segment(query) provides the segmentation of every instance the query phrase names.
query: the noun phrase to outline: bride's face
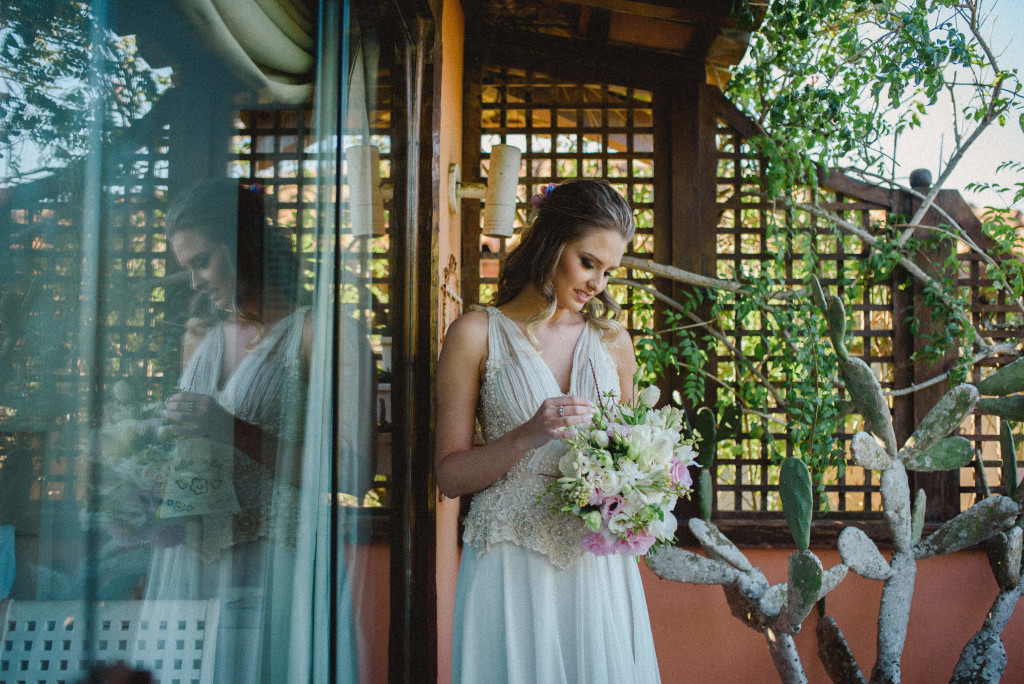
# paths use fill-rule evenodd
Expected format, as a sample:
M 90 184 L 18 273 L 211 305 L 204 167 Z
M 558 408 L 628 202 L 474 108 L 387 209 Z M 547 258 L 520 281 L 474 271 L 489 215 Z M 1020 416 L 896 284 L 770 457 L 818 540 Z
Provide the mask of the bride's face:
M 552 281 L 558 307 L 575 311 L 581 311 L 588 301 L 604 291 L 612 271 L 618 268 L 627 245 L 625 239 L 616 231 L 604 228 L 594 228 L 582 238 L 566 244 L 556 266 Z
M 234 302 L 236 287 L 236 271 L 230 259 L 226 244 L 212 241 L 199 232 L 186 229 L 176 232 L 171 239 L 171 247 L 179 264 L 189 271 L 191 288 L 208 296 L 215 307 L 222 310 L 229 310 Z

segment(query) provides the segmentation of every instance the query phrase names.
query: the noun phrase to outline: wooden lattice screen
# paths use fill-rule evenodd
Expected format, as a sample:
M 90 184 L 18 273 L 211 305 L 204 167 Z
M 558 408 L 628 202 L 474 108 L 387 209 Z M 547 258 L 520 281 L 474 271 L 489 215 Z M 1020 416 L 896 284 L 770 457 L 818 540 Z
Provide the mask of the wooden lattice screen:
M 516 228 L 521 228 L 528 218 L 530 195 L 551 180 L 579 175 L 605 177 L 629 197 L 637 214 L 638 238 L 627 253 L 649 259 L 654 254 L 652 92 L 596 83 L 564 82 L 533 71 L 489 66 L 484 68 L 480 93 L 481 129 L 481 176 L 487 176 L 487 154 L 494 143 L 514 144 L 523 150 Z M 805 276 L 803 254 L 813 251 L 825 289 L 842 297 L 854 322 L 846 337 L 850 352 L 863 358 L 876 374 L 884 391 L 894 392 L 913 362 L 906 349 L 897 349 L 894 342 L 904 315 L 895 315 L 894 291 L 903 284 L 892 280 L 876 282 L 857 293 L 846 287 L 851 267 L 868 253 L 860 239 L 838 233 L 807 212 L 793 211 L 788 217 L 761 196 L 763 167 L 738 130 L 721 117 L 716 133 L 718 164 L 717 193 L 717 276 L 730 280 L 758 272 L 784 248 L 791 254 L 785 265 L 785 286 L 801 287 Z M 775 402 L 744 414 L 740 437 L 721 443 L 716 468 L 714 511 L 717 516 L 737 518 L 777 515 L 781 509 L 778 497 L 778 463 L 770 456 L 769 439 L 774 441 L 778 455 L 791 455 L 794 449 L 787 438 L 785 411 Z M 821 506 L 835 517 L 878 515 L 881 510 L 878 474 L 848 463 L 844 473 L 828 472 Z M 961 253 L 961 283 L 980 324 L 998 330 L 992 337 L 1020 336 L 1020 318 L 1004 300 L 992 301 L 991 282 L 984 280 L 983 265 L 969 253 Z M 893 202 L 847 194 L 829 187 L 814 188 L 814 198 L 825 208 L 870 231 L 893 210 Z M 769 322 L 763 314 L 739 315 L 727 312 L 718 320 L 732 346 L 754 350 L 769 334 Z M 984 451 L 989 483 L 998 492 L 998 466 L 993 448 L 999 425 L 989 416 L 975 415 L 960 431 Z M 516 239 L 483 238 L 480 253 L 480 302 L 490 299 L 500 260 Z M 814 240 L 796 244 L 769 231 L 770 221 L 792 221 L 809 228 Z M 737 372 L 723 344 L 710 351 L 707 372 L 724 379 Z M 977 490 L 973 468 L 962 469 L 959 507 L 968 507 Z M 861 416 L 848 415 L 839 438 L 847 449 L 854 433 L 864 427 Z M 624 288 L 612 293 L 625 303 L 648 302 L 646 292 Z M 912 404 L 897 391 L 889 398 L 897 423 Z M 650 323 L 634 314 L 627 322 L 634 331 Z M 623 277 L 650 282 L 644 273 L 627 273 Z M 770 379 L 779 387 L 787 378 L 769 372 Z M 729 398 L 720 386 L 712 400 Z
M 530 198 L 550 182 L 580 176 L 604 178 L 632 204 L 638 233 L 626 253 L 649 259 L 653 254 L 653 124 L 651 92 L 622 86 L 558 80 L 537 72 L 508 68 L 484 67 L 481 94 L 481 176 L 487 177 L 491 146 L 503 143 L 519 147 L 523 152 L 517 196 L 518 204 L 515 227 L 518 232 L 529 221 Z M 518 233 L 511 238 L 481 237 L 479 302 L 490 301 L 500 261 L 518 240 Z M 611 290 L 627 312 L 626 326 L 634 330 L 650 323 L 632 312 L 632 303 L 650 302 L 647 293 L 613 286 Z M 646 274 L 639 273 L 626 276 L 649 281 Z
M 718 179 L 717 276 L 730 281 L 761 272 L 763 263 L 773 261 L 784 248 L 790 255 L 784 266 L 786 286 L 802 288 L 807 266 L 801 257 L 812 250 L 821 269 L 819 276 L 824 287 L 844 298 L 855 322 L 848 332 L 848 349 L 868 362 L 885 390 L 892 387 L 893 364 L 891 283 L 875 283 L 855 302 L 842 284 L 850 262 L 865 258 L 867 250 L 856 238 L 844 237 L 819 224 L 817 217 L 798 211 L 786 218 L 762 196 L 762 164 L 737 131 L 720 119 L 717 133 Z M 775 402 L 760 409 L 764 416 L 746 413 L 738 440 L 723 443 L 717 462 L 715 510 L 724 513 L 779 511 L 778 487 L 779 463 L 770 457 L 768 440 L 775 440 L 778 454 L 793 456 L 793 446 L 787 438 L 785 411 Z M 844 473 L 828 472 L 825 503 L 830 511 L 872 512 L 882 508 L 876 474 L 850 464 Z M 742 349 L 769 348 L 767 315 L 760 314 L 737 320 L 736 315 L 720 318 L 732 346 Z M 873 221 L 884 216 L 885 207 L 850 199 L 824 188 L 816 190 L 820 205 L 868 229 Z M 799 245 L 768 230 L 770 220 L 790 220 L 808 229 L 815 239 Z M 711 373 L 721 378 L 731 378 L 737 372 L 725 346 L 719 343 Z M 859 415 L 849 417 L 840 439 L 847 444 L 860 425 Z M 762 364 L 770 380 L 781 386 L 788 378 L 771 372 L 771 359 Z M 719 399 L 729 400 L 725 390 L 719 389 Z

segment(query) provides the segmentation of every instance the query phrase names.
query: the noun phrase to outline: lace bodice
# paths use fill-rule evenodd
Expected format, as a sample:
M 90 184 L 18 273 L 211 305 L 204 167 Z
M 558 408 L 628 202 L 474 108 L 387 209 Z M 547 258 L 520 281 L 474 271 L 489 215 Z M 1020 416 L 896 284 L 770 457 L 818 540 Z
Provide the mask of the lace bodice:
M 467 518 L 464 540 L 482 556 L 496 543 L 511 542 L 547 555 L 555 566 L 565 569 L 577 561 L 584 549 L 580 543 L 584 529 L 581 521 L 573 516 L 553 514 L 539 498 L 557 472 L 558 461 L 567 449 L 562 441 L 555 440 L 529 452 L 501 478 L 474 496 Z M 521 329 L 495 307 L 488 307 L 488 355 L 477 411 L 485 442 L 490 442 L 531 418 L 545 398 L 562 394 L 551 371 Z M 601 338 L 601 330 L 589 323 L 579 337 L 573 356 L 569 393 L 597 402 L 598 394 L 619 389 L 617 370 Z
M 277 468 L 284 470 L 282 459 L 297 458 L 298 431 L 301 424 L 301 339 L 308 308 L 304 307 L 275 324 L 242 361 L 221 389 L 218 384 L 225 346 L 224 334 L 221 324 L 211 328 L 196 348 L 179 381 L 180 390 L 211 395 L 231 414 L 261 428 L 264 432 L 278 436 Z M 189 544 L 198 550 L 203 558 L 214 558 L 222 548 L 268 535 L 294 549 L 298 518 L 298 489 L 281 478 L 275 478 L 270 470 L 240 453 L 235 459 L 234 486 L 242 509 L 235 515 L 207 515 L 184 519 Z

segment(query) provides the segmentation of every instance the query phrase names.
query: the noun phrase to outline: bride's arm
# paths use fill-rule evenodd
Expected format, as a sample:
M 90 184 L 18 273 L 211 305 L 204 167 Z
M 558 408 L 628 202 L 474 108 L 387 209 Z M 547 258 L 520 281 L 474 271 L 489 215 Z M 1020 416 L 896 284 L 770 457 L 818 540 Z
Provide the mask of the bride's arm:
M 437 364 L 435 476 L 439 488 L 445 496 L 456 497 L 484 489 L 504 474 L 530 450 L 541 446 L 551 440 L 571 436 L 571 431 L 559 432 L 558 428 L 582 422 L 590 418 L 591 410 L 590 402 L 578 397 L 553 397 L 545 400 L 531 419 L 488 444 L 474 447 L 475 416 L 484 364 L 487 357 L 487 313 L 479 311 L 469 313 L 456 320 L 449 329 Z M 559 404 L 564 406 L 562 417 L 558 413 Z

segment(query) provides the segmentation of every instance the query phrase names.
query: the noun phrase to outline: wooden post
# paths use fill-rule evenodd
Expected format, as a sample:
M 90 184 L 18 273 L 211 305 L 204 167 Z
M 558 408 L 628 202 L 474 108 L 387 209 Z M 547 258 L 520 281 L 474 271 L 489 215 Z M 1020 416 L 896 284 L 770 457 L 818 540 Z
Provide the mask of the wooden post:
M 925 515 L 926 522 L 942 522 L 950 519 L 960 512 L 957 497 L 959 475 L 957 471 L 927 473 L 910 473 L 910 482 L 912 493 L 919 489 L 924 489 L 927 500 Z M 918 352 L 924 347 L 927 336 L 938 334 L 939 328 L 924 300 L 924 285 L 915 279 L 912 288 L 913 301 L 911 314 L 917 323 L 917 334 L 913 336 L 913 351 Z M 918 426 L 928 413 L 951 388 L 947 379 L 913 393 L 913 427 Z M 923 250 L 915 256 L 915 262 L 939 281 L 947 281 L 954 276 L 944 266 L 950 250 L 956 246 Z M 956 350 L 949 350 L 939 359 L 933 362 L 918 359 L 913 362 L 913 384 L 921 383 L 951 369 L 956 363 Z M 928 194 L 932 174 L 925 170 L 919 169 L 911 173 L 911 187 L 921 194 Z M 912 215 L 920 205 L 920 200 L 904 193 L 903 205 L 907 216 Z M 924 225 L 936 225 L 943 220 L 934 212 L 930 211 L 923 220 Z M 923 229 L 918 229 L 918 237 L 928 237 Z

